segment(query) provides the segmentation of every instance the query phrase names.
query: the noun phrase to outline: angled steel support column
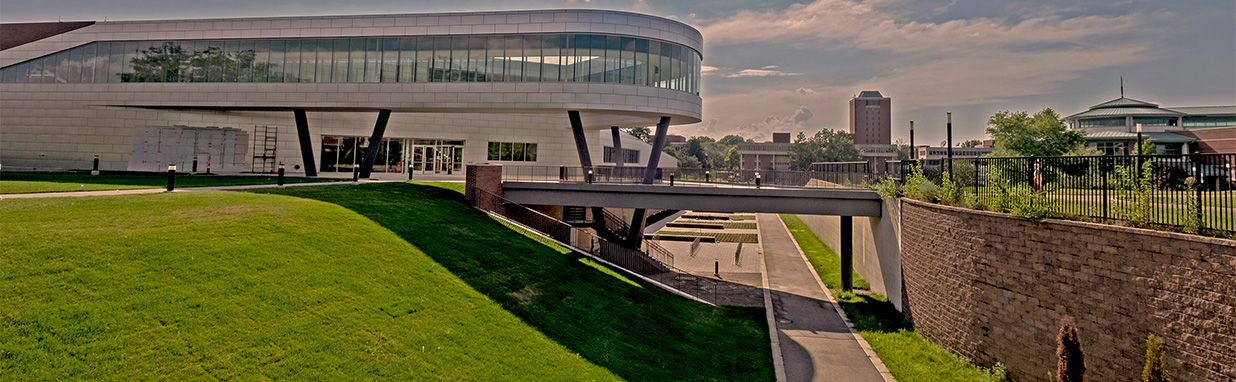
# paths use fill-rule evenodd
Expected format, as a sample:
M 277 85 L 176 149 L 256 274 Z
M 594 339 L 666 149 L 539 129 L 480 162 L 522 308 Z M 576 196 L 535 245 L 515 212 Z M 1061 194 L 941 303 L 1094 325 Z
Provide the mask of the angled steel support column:
M 657 124 L 653 141 L 652 147 L 644 177 L 643 184 L 652 184 L 655 179 L 660 158 L 665 144 L 670 117 L 664 115 Z M 645 209 L 635 209 L 630 226 L 630 232 L 628 236 L 633 242 L 637 243 L 642 240 L 645 223 Z
M 306 112 L 304 109 L 293 109 L 297 128 L 303 165 L 306 177 L 317 177 L 317 167 L 314 158 L 313 148 L 308 127 Z
M 577 153 L 585 176 L 588 176 L 587 172 L 592 170 L 593 166 L 590 157 L 590 153 L 587 145 L 586 138 L 579 112 L 574 110 L 568 111 L 568 115 L 577 149 Z M 593 218 L 593 224 L 600 228 L 606 228 L 603 207 L 591 207 Z
M 664 148 L 665 144 L 670 117 L 664 115 L 657 124 L 655 134 L 653 138 L 652 151 L 650 154 L 644 179 L 644 184 L 652 184 L 655 177 L 661 155 Z
M 369 178 L 371 175 L 385 130 L 388 123 L 391 110 L 380 110 L 369 144 L 360 169 L 359 178 Z
M 853 280 L 853 243 L 854 239 L 853 230 L 853 216 L 841 216 L 840 226 L 841 260 L 841 273 L 842 289 L 848 292 L 852 290 Z
M 621 141 L 619 127 L 617 126 L 611 126 L 611 128 L 613 145 L 611 153 L 616 167 L 623 167 L 625 163 L 624 158 Z

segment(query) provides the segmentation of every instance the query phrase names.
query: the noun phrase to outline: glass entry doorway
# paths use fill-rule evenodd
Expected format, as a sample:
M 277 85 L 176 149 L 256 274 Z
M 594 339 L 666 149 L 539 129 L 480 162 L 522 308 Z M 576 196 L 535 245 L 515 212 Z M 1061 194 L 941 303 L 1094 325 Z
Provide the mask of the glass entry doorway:
M 409 154 L 409 161 L 412 165 L 412 173 L 417 174 L 433 173 L 438 174 L 453 174 L 462 170 L 463 141 L 433 140 L 414 139 Z

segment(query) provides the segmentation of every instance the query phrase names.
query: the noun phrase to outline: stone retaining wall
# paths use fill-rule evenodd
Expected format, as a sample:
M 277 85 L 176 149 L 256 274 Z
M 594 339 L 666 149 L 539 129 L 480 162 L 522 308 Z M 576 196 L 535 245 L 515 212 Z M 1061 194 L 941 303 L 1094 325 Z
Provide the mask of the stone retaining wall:
M 920 333 L 934 342 L 987 366 L 1001 361 L 1017 381 L 1047 381 L 1056 366 L 1056 338 L 1062 316 L 1076 317 L 1087 365 L 1086 380 L 1113 381 L 1141 380 L 1146 336 L 1152 333 L 1165 339 L 1169 370 L 1176 381 L 1236 381 L 1236 241 L 1157 231 L 1051 219 L 1039 224 L 1007 215 L 902 200 L 902 258 L 906 311 Z

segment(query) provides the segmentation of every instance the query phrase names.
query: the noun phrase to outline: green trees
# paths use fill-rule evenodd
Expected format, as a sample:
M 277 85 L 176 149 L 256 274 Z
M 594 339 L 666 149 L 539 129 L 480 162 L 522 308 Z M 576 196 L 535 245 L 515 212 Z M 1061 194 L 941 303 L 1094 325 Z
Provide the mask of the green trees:
M 1142 382 L 1171 382 L 1170 376 L 1166 369 L 1166 358 L 1163 347 L 1163 341 L 1151 333 L 1146 340 L 1146 359 L 1142 377 Z
M 681 148 L 666 147 L 664 151 L 679 160 L 679 168 L 733 169 L 739 168 L 740 158 L 737 152 L 737 144 L 744 142 L 743 137 L 736 135 L 728 135 L 719 141 L 707 136 L 693 136 L 688 139 L 686 145 Z
M 811 163 L 820 162 L 840 162 L 861 160 L 861 152 L 855 147 L 852 139 L 847 133 L 837 130 L 824 129 L 809 138 L 801 131 L 790 146 L 790 169 L 796 171 L 809 171 Z
M 1078 149 L 1085 143 L 1085 133 L 1081 131 L 1069 130 L 1054 110 L 1047 108 L 1031 116 L 1025 111 L 1012 112 L 1002 111 L 989 118 L 987 133 L 994 139 L 997 152 L 1002 156 L 1058 156 Z
M 648 143 L 651 133 L 650 128 L 646 127 L 638 127 L 634 128 L 628 129 L 628 133 Z

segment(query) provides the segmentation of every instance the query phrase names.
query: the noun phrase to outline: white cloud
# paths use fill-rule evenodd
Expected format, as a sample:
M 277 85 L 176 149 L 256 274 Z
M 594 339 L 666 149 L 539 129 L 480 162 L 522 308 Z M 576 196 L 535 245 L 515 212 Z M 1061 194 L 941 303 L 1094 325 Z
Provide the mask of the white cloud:
M 815 90 L 808 88 L 803 87 L 799 87 L 797 90 L 798 93 L 802 95 L 816 95 L 817 93 Z
M 756 77 L 769 77 L 792 76 L 799 75 L 802 73 L 794 73 L 775 70 L 776 66 L 770 66 L 764 68 L 775 68 L 773 69 L 744 69 L 734 73 L 722 74 L 722 77 L 729 78 Z
M 705 65 L 701 65 L 700 71 L 702 76 L 707 76 L 717 74 L 719 70 L 721 70 L 722 69 L 716 67 Z

